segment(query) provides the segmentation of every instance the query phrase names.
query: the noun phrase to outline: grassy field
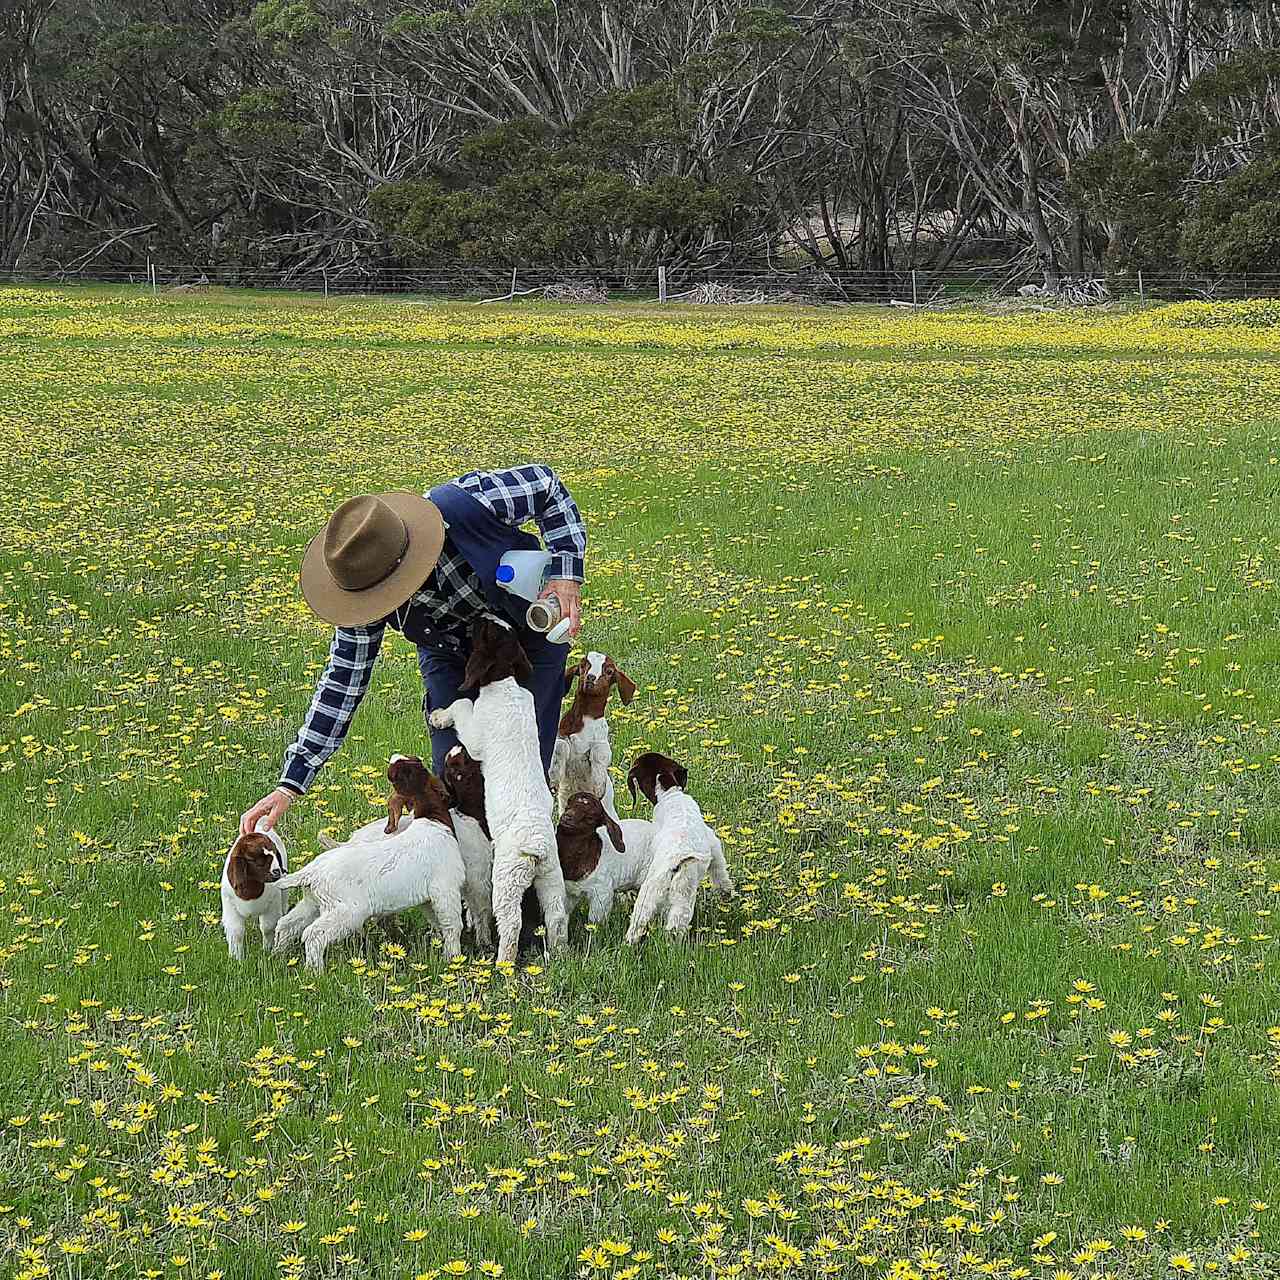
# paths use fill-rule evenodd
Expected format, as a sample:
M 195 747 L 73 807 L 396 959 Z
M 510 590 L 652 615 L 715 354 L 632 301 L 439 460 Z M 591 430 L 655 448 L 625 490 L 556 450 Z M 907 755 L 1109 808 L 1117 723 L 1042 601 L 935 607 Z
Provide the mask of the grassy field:
M 406 304 L 4 288 L 0 303 L 0 1272 L 26 1277 L 730 1277 L 777 1273 L 860 1277 L 1274 1275 L 1280 1267 L 1280 920 L 1280 596 L 1280 327 L 1273 303 L 1066 316 Z M 690 944 L 623 947 L 624 914 L 550 963 L 501 973 L 483 956 L 448 966 L 414 917 L 337 950 L 320 978 L 257 951 L 232 964 L 218 928 L 217 877 L 238 813 L 272 784 L 328 648 L 295 589 L 300 549 L 338 500 L 376 487 L 426 487 L 463 470 L 530 460 L 556 465 L 590 521 L 587 642 L 618 657 L 642 693 L 612 716 L 616 764 L 651 746 L 680 757 L 724 841 L 741 898 L 701 900 Z M 421 748 L 420 688 L 411 647 L 392 641 L 348 743 L 286 825 L 293 860 L 380 811 L 387 754 Z

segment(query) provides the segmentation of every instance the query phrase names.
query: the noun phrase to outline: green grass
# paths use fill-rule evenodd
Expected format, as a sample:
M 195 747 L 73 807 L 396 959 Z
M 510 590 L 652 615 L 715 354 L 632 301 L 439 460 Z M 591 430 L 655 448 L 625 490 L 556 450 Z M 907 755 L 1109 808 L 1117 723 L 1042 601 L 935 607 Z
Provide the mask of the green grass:
M 756 309 L 512 307 L 0 289 L 0 833 L 0 1061 L 0 1265 L 16 1275 L 484 1276 L 823 1274 L 1151 1276 L 1184 1265 L 1238 1276 L 1275 1274 L 1280 989 L 1273 913 L 1280 904 L 1277 647 L 1280 342 L 1263 330 L 1162 328 L 1159 311 L 1043 318 Z M 296 564 L 307 539 L 342 497 L 525 460 L 554 463 L 583 507 L 591 530 L 586 641 L 615 655 L 642 693 L 611 716 L 617 766 L 648 746 L 676 754 L 725 840 L 740 899 L 701 898 L 691 943 L 623 946 L 624 913 L 593 935 L 578 921 L 569 954 L 504 975 L 481 956 L 447 967 L 416 912 L 337 950 L 323 976 L 257 953 L 230 963 L 218 928 L 216 880 L 239 813 L 271 785 L 326 654 L 326 635 L 296 598 Z M 413 650 L 393 640 L 349 741 L 285 828 L 294 862 L 380 810 L 386 756 L 424 743 Z

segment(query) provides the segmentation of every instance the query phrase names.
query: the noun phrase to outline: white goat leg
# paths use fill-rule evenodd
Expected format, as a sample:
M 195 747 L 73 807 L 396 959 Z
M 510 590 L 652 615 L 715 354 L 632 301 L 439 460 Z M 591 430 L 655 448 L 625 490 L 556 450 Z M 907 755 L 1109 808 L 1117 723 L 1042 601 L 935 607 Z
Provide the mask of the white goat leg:
M 469 881 L 464 887 L 465 903 L 476 946 L 486 952 L 494 947 L 494 914 L 492 904 L 491 889 L 486 893 Z
M 630 944 L 638 943 L 644 936 L 653 917 L 664 899 L 668 884 L 668 876 L 664 873 L 647 878 L 642 886 L 635 902 L 624 941 Z
M 591 751 L 590 762 L 592 792 L 601 800 L 606 813 L 616 821 L 621 821 L 616 809 L 613 783 L 609 771 L 611 756 L 609 747 L 607 743 L 602 746 L 598 745 Z
M 557 737 L 553 750 L 553 756 L 548 775 L 551 789 L 556 801 L 556 815 L 562 814 L 570 796 L 567 772 L 567 762 L 570 749 L 565 739 Z
M 612 885 L 607 885 L 596 891 L 587 893 L 588 907 L 588 923 L 598 925 L 604 923 L 611 913 L 615 894 Z
M 553 952 L 566 943 L 568 936 L 568 912 L 563 874 L 557 858 L 553 857 L 538 862 L 533 882 L 543 914 L 548 951 Z
M 536 865 L 531 858 L 517 854 L 511 857 L 495 855 L 493 886 L 493 906 L 498 932 L 498 944 L 497 961 L 514 963 L 518 957 L 522 915 L 521 910 L 523 895 L 533 882 Z
M 456 890 L 452 892 L 444 886 L 432 886 L 430 892 L 430 904 L 442 942 L 444 958 L 451 961 L 461 955 L 462 912 L 460 899 Z
M 454 728 L 457 737 L 469 754 L 478 760 L 482 758 L 478 751 L 478 744 L 471 732 L 474 707 L 472 699 L 460 698 L 445 708 L 433 710 L 428 718 L 430 726 L 434 728 Z
M 303 931 L 302 937 L 307 967 L 313 970 L 323 970 L 327 947 L 358 932 L 369 917 L 352 911 L 334 910 L 322 914 Z
M 711 882 L 716 889 L 727 896 L 736 896 L 736 888 L 728 870 L 722 844 L 718 837 L 712 833 L 710 866 L 709 871 Z
M 259 918 L 259 924 L 264 952 L 269 952 L 273 949 L 275 932 L 281 915 L 277 910 L 264 912 Z
M 246 929 L 244 919 L 238 917 L 232 920 L 224 919 L 223 926 L 229 952 L 232 958 L 238 961 L 243 959 L 245 954 L 244 943 Z
M 669 892 L 666 926 L 668 933 L 675 937 L 683 938 L 687 933 L 692 919 L 701 877 L 698 861 L 689 861 L 678 867 L 671 876 Z
M 311 897 L 305 897 L 279 920 L 274 932 L 273 952 L 280 955 L 289 948 L 309 925 L 315 921 L 320 914 L 320 907 Z

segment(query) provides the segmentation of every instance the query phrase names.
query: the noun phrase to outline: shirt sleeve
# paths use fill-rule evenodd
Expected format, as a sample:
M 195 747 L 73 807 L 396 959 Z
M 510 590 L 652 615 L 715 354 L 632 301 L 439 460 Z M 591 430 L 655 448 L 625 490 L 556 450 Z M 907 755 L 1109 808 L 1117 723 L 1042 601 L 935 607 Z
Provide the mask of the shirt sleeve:
M 321 676 L 304 721 L 292 745 L 286 750 L 279 786 L 299 795 L 304 794 L 325 762 L 338 750 L 344 740 L 356 711 L 368 688 L 385 632 L 385 623 L 376 623 L 368 626 L 335 628 L 328 663 Z
M 456 483 L 513 528 L 532 520 L 540 531 L 546 547 L 553 555 L 550 577 L 583 581 L 587 540 L 585 524 L 577 506 L 556 472 L 546 464 L 532 464 L 499 471 L 475 471 L 460 477 Z

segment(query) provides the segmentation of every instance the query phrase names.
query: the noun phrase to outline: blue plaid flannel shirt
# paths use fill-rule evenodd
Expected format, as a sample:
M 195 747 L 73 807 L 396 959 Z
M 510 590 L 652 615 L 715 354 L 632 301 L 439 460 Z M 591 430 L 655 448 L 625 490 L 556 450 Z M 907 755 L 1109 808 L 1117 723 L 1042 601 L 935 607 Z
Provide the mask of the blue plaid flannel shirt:
M 299 795 L 305 793 L 323 764 L 337 751 L 370 684 L 387 625 L 384 620 L 365 626 L 336 626 L 327 663 L 297 737 L 286 751 L 279 785 Z M 583 581 L 587 533 L 580 512 L 558 476 L 548 465 L 528 465 L 500 471 L 473 471 L 455 482 L 514 529 L 533 520 L 552 556 L 551 577 Z M 480 581 L 468 563 L 446 543 L 442 556 L 422 587 L 408 603 L 426 609 L 446 643 L 453 642 L 462 653 L 468 625 L 488 607 Z

